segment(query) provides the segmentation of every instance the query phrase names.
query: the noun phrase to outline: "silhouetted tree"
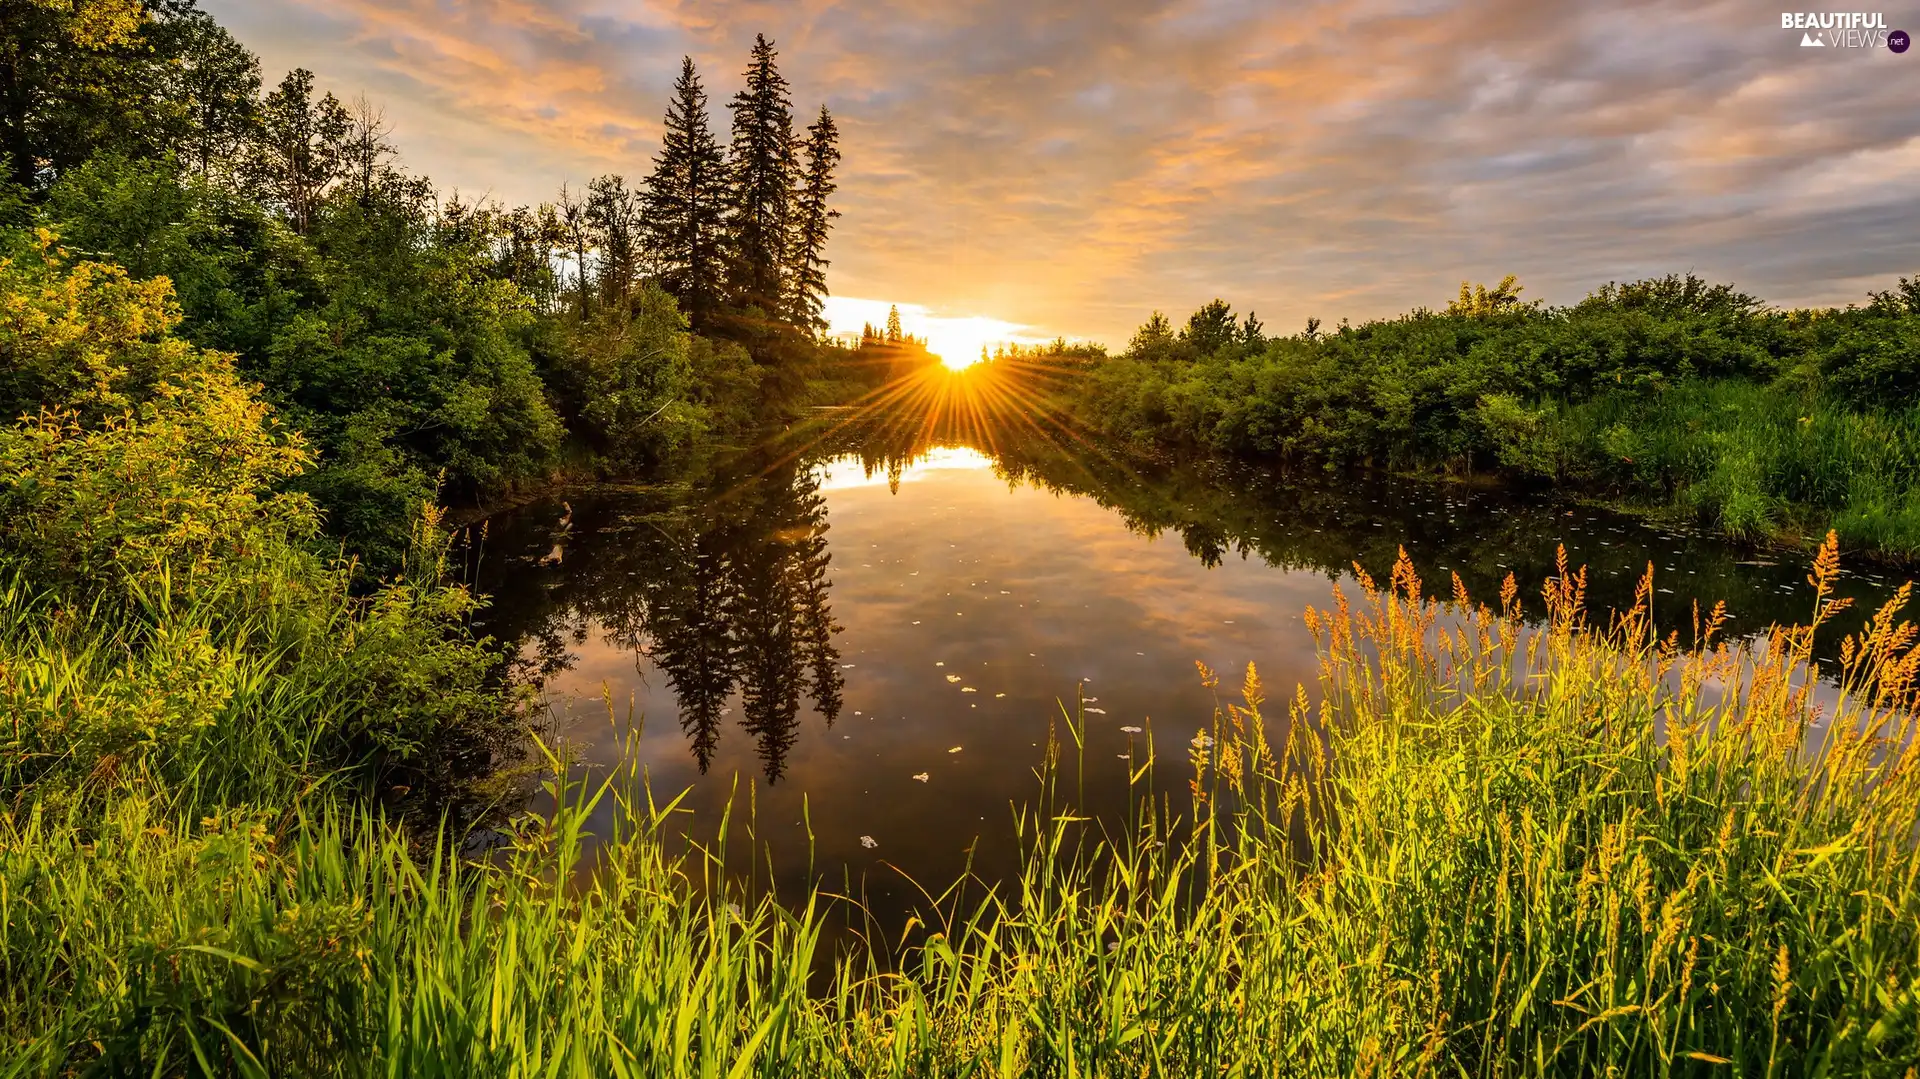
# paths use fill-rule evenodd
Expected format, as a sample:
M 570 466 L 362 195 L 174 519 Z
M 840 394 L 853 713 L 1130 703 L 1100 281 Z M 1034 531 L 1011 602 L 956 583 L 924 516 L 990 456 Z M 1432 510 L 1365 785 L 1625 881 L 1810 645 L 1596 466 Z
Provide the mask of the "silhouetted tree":
M 102 152 L 132 159 L 155 159 L 176 151 L 188 165 L 200 166 L 234 149 L 247 126 L 259 84 L 256 58 L 188 0 L 0 0 L 0 157 L 5 157 L 7 178 L 25 188 L 40 189 Z
M 731 174 L 728 283 L 733 303 L 740 308 L 755 308 L 768 317 L 779 315 L 789 215 L 796 171 L 789 85 L 775 65 L 776 51 L 766 36 L 758 34 L 745 75 L 746 84 L 729 105 L 733 118 L 729 166 Z
M 314 101 L 314 73 L 305 69 L 295 69 L 265 99 L 260 110 L 260 129 L 248 149 L 244 168 L 246 177 L 267 201 L 279 208 L 297 233 L 306 233 L 325 191 L 343 175 L 346 142 L 353 128 L 352 114 L 330 93 Z
M 710 127 L 706 97 L 691 58 L 686 56 L 666 114 L 662 147 L 645 187 L 648 244 L 659 267 L 663 287 L 675 297 L 696 333 L 709 327 L 722 296 L 728 179 L 726 161 Z
M 1235 343 L 1239 336 L 1237 321 L 1230 306 L 1217 297 L 1190 316 L 1184 336 L 1199 356 L 1209 356 L 1226 346 Z
M 643 275 L 644 252 L 640 196 L 618 175 L 606 175 L 590 181 L 585 206 L 586 223 L 591 232 L 595 257 L 595 281 L 601 302 L 608 310 L 619 311 L 627 306 Z
M 1148 320 L 1138 329 L 1129 342 L 1128 352 L 1138 355 L 1162 349 L 1174 342 L 1174 333 L 1169 319 L 1161 312 L 1156 310 L 1152 312 Z
M 577 316 L 583 321 L 590 315 L 591 277 L 588 271 L 588 260 L 595 241 L 588 202 L 575 196 L 563 185 L 559 200 L 554 206 L 552 215 L 561 246 L 572 264 L 576 297 Z
M 258 121 L 258 97 L 262 82 L 258 58 L 238 42 L 208 14 L 188 6 L 152 23 L 146 35 L 155 42 L 154 55 L 173 60 L 163 66 L 164 97 L 172 102 L 185 129 L 176 143 L 183 163 L 204 177 L 235 162 Z
M 829 207 L 828 200 L 836 188 L 833 172 L 841 156 L 837 143 L 837 129 L 828 110 L 823 106 L 804 143 L 805 170 L 803 180 L 794 196 L 787 247 L 788 268 L 785 275 L 786 297 L 784 317 L 811 334 L 825 329 L 828 323 L 822 316 L 827 289 L 824 250 L 833 221 L 840 214 Z
M 397 150 L 390 140 L 391 129 L 382 112 L 362 95 L 349 110 L 347 126 L 341 137 L 338 149 L 338 170 L 356 199 L 365 204 L 372 200 L 376 190 L 393 170 L 389 163 L 397 154 Z
M 902 343 L 903 338 L 901 321 L 897 305 L 890 305 L 886 323 L 886 343 L 897 345 Z

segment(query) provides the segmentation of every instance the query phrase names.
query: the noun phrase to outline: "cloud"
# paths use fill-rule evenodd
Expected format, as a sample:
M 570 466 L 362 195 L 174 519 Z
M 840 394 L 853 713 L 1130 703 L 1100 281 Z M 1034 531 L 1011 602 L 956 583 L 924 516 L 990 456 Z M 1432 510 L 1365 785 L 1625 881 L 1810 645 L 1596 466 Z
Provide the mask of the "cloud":
M 208 0 L 274 66 L 305 63 L 345 92 L 365 91 L 386 104 L 413 161 L 443 184 L 527 201 L 601 170 L 643 174 L 679 55 L 693 55 L 721 114 L 755 31 L 776 38 L 802 115 L 824 101 L 839 117 L 846 155 L 831 282 L 836 292 L 999 318 L 1034 330 L 1120 342 L 1150 308 L 1182 312 L 1218 294 L 1274 325 L 1375 316 L 1445 299 L 1460 281 L 1519 273 L 1533 295 L 1568 301 L 1607 279 L 1691 269 L 1782 302 L 1847 302 L 1867 284 L 1920 270 L 1920 185 L 1912 184 L 1920 117 L 1911 107 L 1917 60 L 1883 50 L 1807 50 L 1756 2 L 1547 4 L 1502 0 L 1277 4 L 1237 0 L 991 0 L 963 5 L 927 0 L 710 0 L 642 4 L 568 0 Z

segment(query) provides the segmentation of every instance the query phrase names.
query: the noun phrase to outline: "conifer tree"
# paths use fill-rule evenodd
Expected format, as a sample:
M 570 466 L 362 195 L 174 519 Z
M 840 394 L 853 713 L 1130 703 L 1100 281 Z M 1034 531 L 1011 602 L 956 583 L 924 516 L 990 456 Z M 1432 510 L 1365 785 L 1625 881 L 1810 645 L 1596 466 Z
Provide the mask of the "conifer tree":
M 897 305 L 890 305 L 889 311 L 886 322 L 886 343 L 897 345 L 902 343 L 903 338 L 901 321 Z
M 662 286 L 675 297 L 696 333 L 708 327 L 721 300 L 723 285 L 723 249 L 728 191 L 726 161 L 709 125 L 707 98 L 690 57 L 686 57 L 666 114 L 663 145 L 644 189 L 649 245 L 660 266 Z
M 833 221 L 840 213 L 830 208 L 827 201 L 836 188 L 833 173 L 841 155 L 837 145 L 837 129 L 829 112 L 823 105 L 816 122 L 810 126 L 803 148 L 806 170 L 794 193 L 787 247 L 788 267 L 785 276 L 786 300 L 783 313 L 786 320 L 812 334 L 824 330 L 828 326 L 822 315 L 827 290 L 825 272 L 829 262 L 824 257 L 824 249 Z
M 733 304 L 742 308 L 752 307 L 775 317 L 781 312 L 782 274 L 786 266 L 785 248 L 796 169 L 789 86 L 776 67 L 774 44 L 758 34 L 746 72 L 746 85 L 728 105 L 733 115 L 730 155 L 731 194 L 728 218 L 729 245 L 728 286 Z

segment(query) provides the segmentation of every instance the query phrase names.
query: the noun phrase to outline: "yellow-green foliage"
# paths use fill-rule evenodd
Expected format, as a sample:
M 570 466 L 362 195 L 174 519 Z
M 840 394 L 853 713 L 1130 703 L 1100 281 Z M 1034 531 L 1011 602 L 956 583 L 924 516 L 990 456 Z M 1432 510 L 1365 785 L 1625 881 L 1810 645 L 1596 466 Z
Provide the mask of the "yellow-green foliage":
M 502 714 L 497 694 L 485 688 L 490 659 L 461 628 L 474 603 L 464 590 L 441 586 L 439 560 L 447 542 L 430 507 L 417 531 L 407 575 L 366 596 L 354 594 L 351 567 L 327 561 L 308 546 L 319 526 L 311 500 L 279 489 L 310 462 L 304 446 L 234 372 L 231 357 L 193 347 L 171 335 L 178 320 L 165 279 L 134 283 L 115 267 L 65 262 L 44 233 L 33 259 L 0 260 L 0 387 L 17 421 L 0 428 L 0 703 L 10 722 L 0 730 L 0 792 L 105 791 L 150 781 L 191 803 L 235 797 L 276 799 L 371 758 L 405 761 L 435 739 Z
M 0 979 L 0 1028 L 25 1074 L 88 1068 L 168 1074 L 563 1076 L 1219 1076 L 1906 1075 L 1920 1062 L 1920 773 L 1912 740 L 1920 657 L 1898 596 L 1844 647 L 1837 696 L 1816 707 L 1809 627 L 1780 629 L 1762 653 L 1720 645 L 1705 614 L 1698 653 L 1650 638 L 1644 607 L 1604 632 L 1584 625 L 1582 574 L 1565 568 L 1546 587 L 1546 625 L 1525 622 L 1511 579 L 1494 610 L 1463 594 L 1436 605 L 1404 559 L 1385 588 L 1359 574 L 1360 594 L 1310 618 L 1324 656 L 1318 704 L 1298 690 L 1281 729 L 1251 668 L 1239 696 L 1170 756 L 1192 762 L 1190 797 L 1155 796 L 1148 753 L 1130 781 L 1138 811 L 1129 829 L 1104 833 L 1060 799 L 1073 741 L 1051 744 L 1036 809 L 1021 813 L 1024 873 L 995 895 L 951 889 L 919 911 L 928 934 L 893 967 L 863 948 L 816 966 L 828 897 L 749 901 L 719 886 L 714 863 L 666 856 L 672 808 L 559 794 L 553 815 L 520 821 L 503 856 L 467 863 L 443 844 L 410 855 L 405 834 L 364 814 L 177 820 L 136 799 L 87 829 L 43 813 L 0 820 L 0 873 L 12 882 Z M 1830 543 L 1815 567 L 1816 623 L 1838 613 L 1823 595 L 1838 563 Z M 583 828 L 608 817 L 615 825 L 586 868 Z
M 0 322 L 0 348 L 8 358 L 6 405 L 14 416 L 37 403 L 37 410 L 0 432 L 0 539 L 38 581 L 128 583 L 166 578 L 177 588 L 216 573 L 230 574 L 318 528 L 310 499 L 272 491 L 311 460 L 298 437 L 276 429 L 268 409 L 234 373 L 231 357 L 197 348 L 169 335 L 179 320 L 166 279 L 134 283 L 118 268 L 89 263 L 66 266 L 45 246 L 38 266 L 0 259 L 0 290 L 7 298 Z

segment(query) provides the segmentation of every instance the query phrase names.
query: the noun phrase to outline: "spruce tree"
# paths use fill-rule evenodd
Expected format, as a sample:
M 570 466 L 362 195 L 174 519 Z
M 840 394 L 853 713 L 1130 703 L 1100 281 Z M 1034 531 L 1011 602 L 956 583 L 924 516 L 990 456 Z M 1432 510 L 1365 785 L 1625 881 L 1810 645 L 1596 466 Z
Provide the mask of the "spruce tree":
M 659 265 L 663 287 L 676 298 L 695 332 L 708 328 L 720 303 L 723 289 L 723 249 L 728 191 L 727 163 L 710 127 L 706 96 L 690 56 L 686 57 L 666 114 L 662 148 L 644 190 L 649 246 Z
M 774 44 L 758 34 L 745 75 L 746 85 L 728 105 L 733 115 L 730 155 L 731 193 L 728 220 L 729 246 L 728 285 L 732 303 L 739 308 L 756 308 L 769 317 L 779 315 L 789 212 L 796 171 L 789 85 L 776 69 Z
M 822 316 L 827 289 L 825 272 L 829 262 L 824 257 L 824 248 L 837 211 L 831 209 L 827 201 L 836 188 L 833 172 L 841 156 L 837 144 L 837 130 L 829 111 L 823 106 L 803 145 L 805 172 L 794 194 L 787 245 L 788 266 L 785 277 L 786 296 L 783 313 L 786 320 L 812 334 L 824 330 L 828 324 Z
M 903 337 L 901 321 L 897 305 L 890 305 L 889 311 L 886 322 L 886 340 L 888 344 L 898 345 L 902 343 Z

